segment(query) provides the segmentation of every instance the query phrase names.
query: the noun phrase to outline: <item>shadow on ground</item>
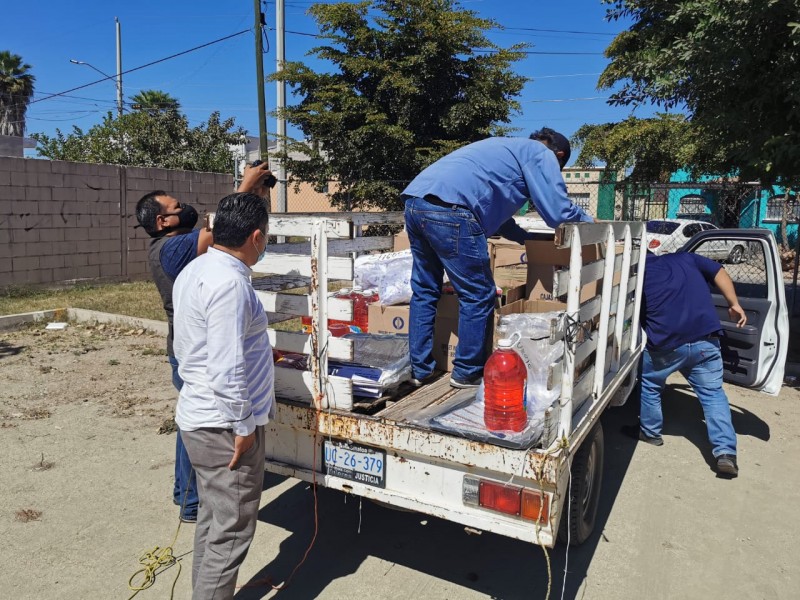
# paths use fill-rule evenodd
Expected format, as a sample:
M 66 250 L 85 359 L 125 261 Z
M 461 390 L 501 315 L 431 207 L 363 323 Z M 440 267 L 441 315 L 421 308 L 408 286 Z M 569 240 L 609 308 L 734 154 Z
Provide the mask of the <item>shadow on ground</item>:
M 543 551 L 534 545 L 492 534 L 470 535 L 460 525 L 417 513 L 400 512 L 330 490 L 319 488 L 319 533 L 314 547 L 288 589 L 278 595 L 283 600 L 317 598 L 333 580 L 355 573 L 369 555 L 386 561 L 384 576 L 399 565 L 498 599 L 545 598 L 548 582 L 548 567 Z M 636 442 L 618 433 L 622 425 L 636 420 L 636 408 L 630 404 L 624 407 L 607 411 L 603 418 L 605 437 L 605 462 L 603 486 L 594 535 L 579 548 L 570 548 L 565 598 L 575 598 L 585 578 L 598 544 L 625 543 L 605 537 L 603 530 L 633 454 Z M 293 533 L 282 543 L 278 556 L 259 571 L 236 595 L 237 600 L 261 599 L 270 592 L 266 580 L 279 582 L 286 579 L 305 551 L 313 533 L 313 496 L 307 484 L 298 483 L 262 509 L 259 519 Z M 551 551 L 552 598 L 560 598 L 566 560 L 564 544 Z M 389 578 L 383 585 L 379 578 L 371 586 L 376 596 L 391 596 Z M 282 478 L 268 475 L 265 486 L 270 487 L 280 482 Z
M 24 350 L 24 346 L 14 346 L 6 342 L 0 341 L 0 359 L 11 356 L 15 356 L 19 354 Z
M 716 471 L 716 462 L 713 456 L 701 405 L 689 385 L 685 383 L 669 384 L 662 397 L 662 406 L 664 417 L 662 435 L 666 437 L 672 436 L 685 438 L 698 448 L 701 455 L 712 471 Z M 753 413 L 737 405 L 731 405 L 731 413 L 733 426 L 738 436 L 750 436 L 766 442 L 770 439 L 770 432 L 769 425 Z

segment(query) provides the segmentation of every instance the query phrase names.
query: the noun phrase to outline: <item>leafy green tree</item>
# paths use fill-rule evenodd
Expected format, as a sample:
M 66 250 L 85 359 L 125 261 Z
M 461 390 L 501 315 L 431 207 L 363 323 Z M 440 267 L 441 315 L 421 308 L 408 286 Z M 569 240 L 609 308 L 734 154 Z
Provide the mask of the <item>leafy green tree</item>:
M 610 102 L 620 105 L 635 105 L 652 102 L 665 107 L 686 107 L 697 140 L 712 150 L 704 152 L 706 157 L 717 155 L 712 171 L 738 175 L 741 180 L 759 179 L 764 184 L 785 186 L 785 205 L 781 228 L 782 243 L 787 244 L 786 225 L 791 190 L 800 186 L 800 8 L 800 0 L 674 0 L 602 0 L 611 6 L 608 12 L 610 19 L 631 19 L 634 25 L 616 37 L 605 53 L 612 60 L 599 79 L 600 88 L 617 88 Z
M 40 156 L 58 160 L 199 171 L 228 172 L 232 170 L 232 158 L 228 145 L 240 143 L 243 130 L 235 125 L 234 119 L 221 120 L 219 112 L 212 113 L 207 122 L 193 128 L 189 126 L 187 118 L 176 111 L 135 111 L 114 119 L 110 113 L 97 125 L 85 132 L 74 125 L 72 133 L 66 134 L 57 129 L 54 136 L 35 133 L 32 137 L 38 141 L 37 150 Z
M 31 66 L 23 62 L 21 57 L 8 51 L 0 51 L 0 135 L 23 137 L 25 130 L 25 117 L 28 105 L 33 97 L 35 78 L 30 72 Z
M 697 142 L 718 149 L 716 172 L 734 173 L 745 179 L 759 179 L 763 182 L 796 185 L 800 179 L 800 26 L 800 0 L 752 0 L 748 2 L 732 0 L 602 0 L 611 6 L 608 12 L 610 19 L 631 19 L 633 24 L 615 38 L 605 53 L 611 61 L 599 79 L 600 88 L 615 89 L 611 102 L 618 105 L 637 105 L 653 102 L 660 106 L 685 108 L 689 115 Z
M 176 112 L 180 110 L 180 105 L 179 101 L 166 92 L 159 90 L 143 90 L 130 98 L 133 110 L 139 110 L 153 112 L 168 112 L 172 111 Z
M 679 169 L 691 166 L 696 155 L 696 147 L 691 126 L 684 116 L 661 113 L 654 118 L 642 119 L 631 117 L 619 123 L 586 124 L 579 128 L 572 138 L 572 144 L 581 148 L 575 165 L 582 167 L 603 166 L 609 171 L 625 172 L 627 181 L 650 183 L 669 181 L 670 175 Z
M 654 183 L 667 183 L 675 172 L 682 170 L 697 178 L 712 172 L 725 160 L 725 153 L 701 140 L 691 122 L 683 115 L 661 113 L 652 118 L 641 119 L 632 117 L 620 122 L 600 124 L 584 124 L 571 139 L 573 146 L 581 149 L 575 164 L 580 167 L 603 167 L 609 172 L 624 174 L 616 179 L 617 183 L 629 194 L 646 193 Z M 734 227 L 738 226 L 738 215 L 742 204 L 752 192 L 751 187 L 732 178 L 721 176 L 720 180 L 727 184 L 719 190 L 721 213 L 717 216 L 721 225 Z
M 399 191 L 428 164 L 460 146 L 493 135 L 507 134 L 510 115 L 520 107 L 516 99 L 526 80 L 512 71 L 510 66 L 522 57 L 523 44 L 504 49 L 489 42 L 484 32 L 498 24 L 463 9 L 456 0 L 369 0 L 355 3 L 315 4 L 308 11 L 316 19 L 325 43 L 309 53 L 332 64 L 330 71 L 316 72 L 301 62 L 290 62 L 272 78 L 286 80 L 302 100 L 284 111 L 287 120 L 301 129 L 308 141 L 288 141 L 286 163 L 293 179 L 316 182 L 321 189 L 328 180 L 337 180 L 341 188 L 331 197 L 334 204 L 347 209 L 377 207 L 386 210 L 400 208 Z M 292 160 L 291 153 L 302 152 L 310 160 Z

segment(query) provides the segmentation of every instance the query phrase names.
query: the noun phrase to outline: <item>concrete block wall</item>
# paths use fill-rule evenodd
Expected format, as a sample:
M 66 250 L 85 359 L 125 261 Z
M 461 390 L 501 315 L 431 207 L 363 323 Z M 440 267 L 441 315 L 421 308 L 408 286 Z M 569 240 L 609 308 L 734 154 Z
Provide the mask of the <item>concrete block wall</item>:
M 233 180 L 230 175 L 66 162 L 5 157 L 0 157 L 0 286 L 56 283 L 87 279 L 129 277 L 138 278 L 149 276 L 147 249 L 150 238 L 136 225 L 135 206 L 141 195 L 160 188 L 180 200 L 194 205 L 200 214 L 214 210 L 220 198 L 233 191 Z

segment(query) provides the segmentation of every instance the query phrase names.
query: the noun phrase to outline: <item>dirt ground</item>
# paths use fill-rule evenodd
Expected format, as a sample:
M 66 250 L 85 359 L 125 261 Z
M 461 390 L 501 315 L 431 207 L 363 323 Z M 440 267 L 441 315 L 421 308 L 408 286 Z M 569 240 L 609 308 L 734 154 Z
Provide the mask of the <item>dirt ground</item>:
M 177 509 L 171 501 L 174 434 L 158 432 L 173 413 L 174 397 L 161 335 L 111 326 L 91 327 L 74 323 L 62 331 L 46 331 L 43 323 L 0 334 L 0 573 L 0 597 L 19 599 L 129 598 L 128 582 L 143 551 L 170 544 L 177 527 Z M 604 486 L 595 534 L 580 548 L 557 547 L 549 556 L 553 598 L 566 598 L 605 599 L 678 598 L 793 598 L 800 584 L 800 553 L 796 509 L 800 504 L 800 390 L 786 387 L 777 398 L 728 387 L 739 443 L 740 478 L 730 481 L 714 477 L 700 409 L 684 382 L 676 378 L 665 396 L 665 445 L 661 448 L 639 445 L 618 433 L 621 425 L 636 421 L 633 403 L 604 415 L 606 450 Z M 276 595 L 284 599 L 336 598 L 406 599 L 546 598 L 549 564 L 540 548 L 494 535 L 468 535 L 461 526 L 418 514 L 394 511 L 334 492 L 319 490 L 319 532 L 315 546 L 289 589 Z M 255 541 L 240 573 L 238 599 L 275 597 L 265 581 L 282 582 L 301 558 L 313 534 L 313 497 L 307 484 L 268 475 Z M 174 598 L 190 598 L 192 525 L 182 525 L 173 548 L 182 566 Z M 136 598 L 169 598 L 176 567 L 159 575 L 154 586 Z

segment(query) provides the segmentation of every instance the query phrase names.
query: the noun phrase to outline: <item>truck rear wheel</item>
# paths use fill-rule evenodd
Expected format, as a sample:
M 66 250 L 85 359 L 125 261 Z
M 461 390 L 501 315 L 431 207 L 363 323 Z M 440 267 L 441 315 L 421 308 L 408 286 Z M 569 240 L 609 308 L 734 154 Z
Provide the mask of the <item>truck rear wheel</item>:
M 586 541 L 593 531 L 597 513 L 602 480 L 604 452 L 604 439 L 602 425 L 598 422 L 579 448 L 572 461 L 571 471 L 572 481 L 569 497 L 565 499 L 558 536 L 560 541 L 566 543 L 569 536 L 569 544 L 576 546 Z

